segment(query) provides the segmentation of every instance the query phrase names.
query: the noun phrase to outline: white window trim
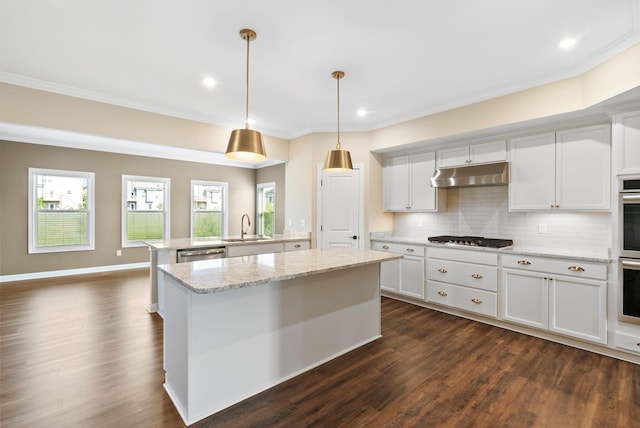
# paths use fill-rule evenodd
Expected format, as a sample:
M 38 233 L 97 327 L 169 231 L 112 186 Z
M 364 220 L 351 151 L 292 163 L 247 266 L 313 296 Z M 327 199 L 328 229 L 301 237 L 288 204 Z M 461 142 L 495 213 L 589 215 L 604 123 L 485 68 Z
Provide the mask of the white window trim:
M 95 250 L 95 172 L 89 172 L 34 168 L 28 168 L 28 253 L 31 254 L 61 252 L 80 251 Z M 36 198 L 37 193 L 36 188 L 36 183 L 34 179 L 35 175 L 51 175 L 87 178 L 87 200 L 88 222 L 88 243 L 85 245 L 66 245 L 42 247 L 37 247 L 37 217 L 35 213 L 37 209 Z
M 219 186 L 223 187 L 223 225 L 222 236 L 228 236 L 228 213 L 229 209 L 228 202 L 228 182 L 211 181 L 201 180 L 191 180 L 190 207 L 190 235 L 191 239 L 196 239 L 194 235 L 194 226 L 195 222 L 194 217 L 195 214 L 193 205 L 194 197 L 194 185 L 206 185 Z
M 260 190 L 269 187 L 273 187 L 274 191 L 274 223 L 276 216 L 276 201 L 277 197 L 276 188 L 276 182 L 269 182 L 265 183 L 261 183 L 257 184 L 256 189 L 256 214 L 255 212 L 256 220 L 256 234 L 263 234 L 263 231 L 257 229 L 262 224 L 259 220 L 259 213 L 261 208 L 260 203 Z M 274 225 L 274 234 L 275 232 L 275 223 Z
M 122 248 L 143 247 L 147 245 L 142 241 L 128 241 L 127 236 L 127 181 L 138 181 L 159 182 L 164 184 L 164 199 L 163 203 L 164 209 L 163 240 L 170 240 L 170 183 L 171 182 L 170 178 L 129 175 L 122 175 L 121 215 L 121 244 Z

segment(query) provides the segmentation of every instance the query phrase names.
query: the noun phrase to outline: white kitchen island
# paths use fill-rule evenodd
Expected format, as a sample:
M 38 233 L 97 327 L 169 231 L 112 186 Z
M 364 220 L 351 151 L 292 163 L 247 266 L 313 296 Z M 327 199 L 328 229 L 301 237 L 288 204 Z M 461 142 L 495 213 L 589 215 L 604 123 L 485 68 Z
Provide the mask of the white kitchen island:
M 159 274 L 164 276 L 166 305 L 164 323 L 164 350 L 165 388 L 186 424 L 191 424 L 223 409 L 380 337 L 380 299 L 379 276 L 381 262 L 402 257 L 397 255 L 367 250 L 340 249 L 336 248 L 256 255 L 159 266 Z

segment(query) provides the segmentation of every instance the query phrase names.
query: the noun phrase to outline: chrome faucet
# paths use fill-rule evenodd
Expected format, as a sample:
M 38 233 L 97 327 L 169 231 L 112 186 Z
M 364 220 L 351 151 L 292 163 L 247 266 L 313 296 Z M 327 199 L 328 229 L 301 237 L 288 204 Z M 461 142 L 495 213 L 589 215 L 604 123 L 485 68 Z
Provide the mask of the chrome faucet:
M 249 218 L 248 214 L 244 213 L 241 219 L 241 239 L 244 239 L 244 235 L 248 232 L 248 228 L 245 232 L 244 227 L 244 219 L 246 216 L 247 220 L 247 228 L 251 226 L 250 218 Z

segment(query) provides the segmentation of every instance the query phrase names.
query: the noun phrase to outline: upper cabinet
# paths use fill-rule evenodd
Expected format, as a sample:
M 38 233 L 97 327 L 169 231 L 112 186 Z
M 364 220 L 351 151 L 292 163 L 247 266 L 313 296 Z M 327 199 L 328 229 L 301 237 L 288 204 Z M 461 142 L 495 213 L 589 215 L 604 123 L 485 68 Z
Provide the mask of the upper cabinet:
M 617 154 L 617 174 L 640 174 L 640 112 L 634 112 L 620 113 L 613 118 L 613 134 L 614 144 Z
M 599 125 L 520 138 L 510 139 L 510 170 L 509 203 L 510 210 L 539 210 L 606 211 L 611 209 L 610 195 L 611 179 L 611 142 L 609 125 Z
M 498 141 L 468 145 L 437 151 L 438 168 L 460 166 L 465 166 L 473 164 L 507 161 L 506 140 L 500 140 Z
M 416 212 L 423 212 L 438 211 L 438 190 L 430 186 L 430 180 L 435 171 L 435 152 L 414 155 L 394 157 L 385 160 L 383 170 L 383 202 L 385 211 Z

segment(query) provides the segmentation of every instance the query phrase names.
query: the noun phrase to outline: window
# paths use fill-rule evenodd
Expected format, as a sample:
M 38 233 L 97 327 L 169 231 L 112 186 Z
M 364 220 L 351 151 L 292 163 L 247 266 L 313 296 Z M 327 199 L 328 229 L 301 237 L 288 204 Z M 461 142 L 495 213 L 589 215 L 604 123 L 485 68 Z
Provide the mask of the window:
M 70 171 L 29 168 L 29 202 L 28 237 L 29 241 L 28 250 L 29 254 L 36 253 L 94 250 L 94 186 L 95 174 L 91 172 Z
M 262 235 L 273 236 L 275 232 L 275 183 L 262 183 L 257 185 L 257 197 L 256 206 L 257 211 L 256 216 L 257 220 L 256 231 L 257 235 Z
M 226 236 L 228 231 L 228 215 L 227 211 L 228 201 L 227 193 L 228 189 L 228 183 L 224 182 L 203 181 L 191 180 L 191 238 L 197 238 L 218 236 Z
M 170 199 L 170 179 L 166 178 L 131 176 L 123 175 L 122 182 L 123 200 L 122 205 L 123 209 L 122 220 L 122 247 L 143 246 L 145 240 L 170 239 L 169 229 L 170 221 L 169 215 Z

